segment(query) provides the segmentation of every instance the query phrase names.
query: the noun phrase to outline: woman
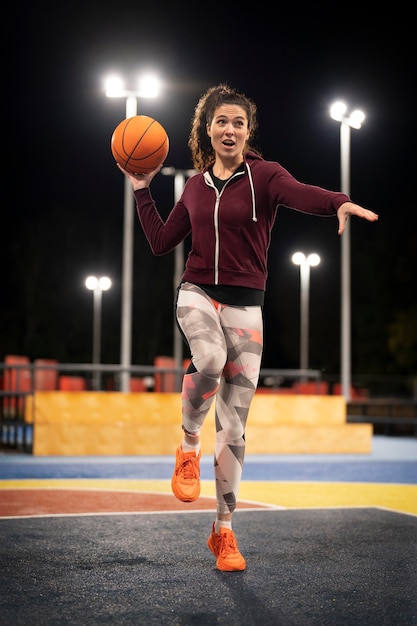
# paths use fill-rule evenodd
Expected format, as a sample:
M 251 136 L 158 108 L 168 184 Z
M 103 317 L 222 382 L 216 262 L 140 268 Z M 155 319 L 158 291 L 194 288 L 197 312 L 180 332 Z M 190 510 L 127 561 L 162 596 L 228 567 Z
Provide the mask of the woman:
M 200 495 L 200 435 L 205 417 L 216 397 L 215 417 L 216 431 L 214 465 L 217 505 L 217 514 L 207 543 L 216 558 L 216 568 L 222 571 L 240 571 L 247 567 L 232 529 L 232 516 L 236 506 L 245 453 L 245 426 L 250 406 L 258 383 L 263 345 L 263 322 L 262 313 L 267 275 L 267 260 L 271 234 L 279 205 L 319 216 L 337 216 L 341 235 L 350 214 L 372 222 L 378 219 L 377 214 L 354 203 L 344 194 L 300 183 L 278 163 L 265 161 L 251 146 L 257 124 L 257 107 L 249 98 L 223 83 L 209 89 L 200 99 L 195 110 L 188 144 L 197 174 L 187 181 L 181 197 L 164 223 L 151 196 L 149 185 L 160 168 L 148 174 L 132 175 L 122 170 L 132 183 L 139 219 L 154 255 L 168 254 L 191 233 L 192 243 L 177 296 L 176 313 L 178 324 L 190 348 L 191 363 L 183 378 L 182 393 L 182 441 L 176 451 L 176 464 L 171 483 L 174 495 L 184 502 L 194 501 Z

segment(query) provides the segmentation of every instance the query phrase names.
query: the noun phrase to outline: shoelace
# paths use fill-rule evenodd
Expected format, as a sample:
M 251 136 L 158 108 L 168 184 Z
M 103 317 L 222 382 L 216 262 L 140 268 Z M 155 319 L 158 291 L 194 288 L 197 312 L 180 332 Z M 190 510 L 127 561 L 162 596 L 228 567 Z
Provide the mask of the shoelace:
M 235 554 L 238 553 L 238 549 L 236 543 L 233 533 L 225 533 L 220 536 L 218 551 L 219 555 L 221 554 L 223 557 L 233 553 Z
M 184 479 L 189 480 L 199 477 L 199 473 L 198 469 L 197 458 L 195 457 L 189 457 L 191 458 L 184 459 L 181 464 L 178 470 L 178 474 L 183 473 Z

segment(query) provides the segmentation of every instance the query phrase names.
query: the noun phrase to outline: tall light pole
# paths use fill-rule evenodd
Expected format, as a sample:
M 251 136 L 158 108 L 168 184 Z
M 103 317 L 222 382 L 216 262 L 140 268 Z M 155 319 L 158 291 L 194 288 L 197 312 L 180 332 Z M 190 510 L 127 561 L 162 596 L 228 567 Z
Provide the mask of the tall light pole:
M 300 370 L 308 370 L 309 352 L 309 296 L 310 274 L 310 267 L 317 266 L 320 262 L 319 254 L 313 253 L 307 256 L 301 252 L 297 252 L 292 255 L 292 262 L 300 267 Z
M 165 167 L 160 170 L 163 175 L 168 175 L 174 177 L 174 203 L 177 203 L 180 198 L 182 192 L 187 178 L 192 176 L 197 172 L 193 169 L 177 169 L 173 167 Z M 184 270 L 184 247 L 183 242 L 175 248 L 175 259 L 173 281 L 174 296 Z M 179 371 L 182 366 L 183 356 L 183 339 L 178 329 L 174 315 L 174 337 L 173 352 L 175 368 Z M 176 379 L 175 390 L 180 392 L 181 386 L 181 375 L 177 374 Z
M 100 365 L 101 355 L 101 320 L 102 298 L 102 292 L 111 288 L 111 279 L 105 276 L 98 278 L 95 276 L 89 276 L 85 281 L 85 285 L 89 290 L 93 291 L 94 300 L 93 301 L 93 340 L 92 363 L 96 365 Z M 101 371 L 93 370 L 93 388 L 95 391 L 99 391 L 101 387 Z
M 348 402 L 351 398 L 351 311 L 350 248 L 350 222 L 347 221 L 341 242 L 341 367 L 341 376 L 342 394 Z M 365 117 L 364 113 L 358 109 L 347 115 L 347 107 L 345 103 L 338 101 L 330 107 L 330 117 L 340 123 L 340 157 L 341 191 L 350 197 L 350 140 L 351 128 L 360 129 Z
M 134 212 L 135 208 L 133 192 L 129 180 L 125 176 L 124 185 L 124 213 L 123 246 L 122 293 L 121 318 L 121 342 L 120 361 L 123 368 L 120 378 L 120 391 L 125 392 L 130 392 L 130 375 L 132 344 L 132 317 L 133 283 L 134 235 Z M 159 81 L 154 76 L 146 75 L 141 78 L 138 90 L 127 90 L 123 88 L 123 83 L 119 77 L 109 77 L 106 82 L 106 96 L 114 98 L 126 98 L 126 119 L 138 115 L 137 98 L 153 98 L 159 95 Z

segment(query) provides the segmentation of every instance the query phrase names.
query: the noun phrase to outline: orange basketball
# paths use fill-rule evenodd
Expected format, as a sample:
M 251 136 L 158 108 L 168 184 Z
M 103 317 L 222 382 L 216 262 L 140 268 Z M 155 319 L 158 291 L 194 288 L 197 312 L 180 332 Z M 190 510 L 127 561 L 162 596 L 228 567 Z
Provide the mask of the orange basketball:
M 148 116 L 138 115 L 124 120 L 115 128 L 111 140 L 111 150 L 114 158 L 125 170 L 132 174 L 139 173 L 148 173 L 163 163 L 168 153 L 169 147 L 169 138 L 163 126 L 156 120 Z

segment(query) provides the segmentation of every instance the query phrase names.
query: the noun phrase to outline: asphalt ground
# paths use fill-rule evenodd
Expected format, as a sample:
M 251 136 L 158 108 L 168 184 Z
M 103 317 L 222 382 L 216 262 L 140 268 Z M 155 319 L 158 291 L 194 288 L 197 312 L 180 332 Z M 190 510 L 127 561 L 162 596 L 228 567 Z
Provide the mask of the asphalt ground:
M 247 456 L 238 506 L 232 523 L 248 568 L 244 572 L 220 573 L 206 544 L 215 512 L 212 458 L 202 456 L 202 496 L 193 504 L 180 503 L 170 493 L 170 481 L 175 457 L 34 457 L 23 454 L 0 453 L 0 625 L 93 625 L 97 624 L 167 626 L 203 625 L 350 626 L 417 626 L 417 438 L 376 436 L 369 455 L 309 455 Z

